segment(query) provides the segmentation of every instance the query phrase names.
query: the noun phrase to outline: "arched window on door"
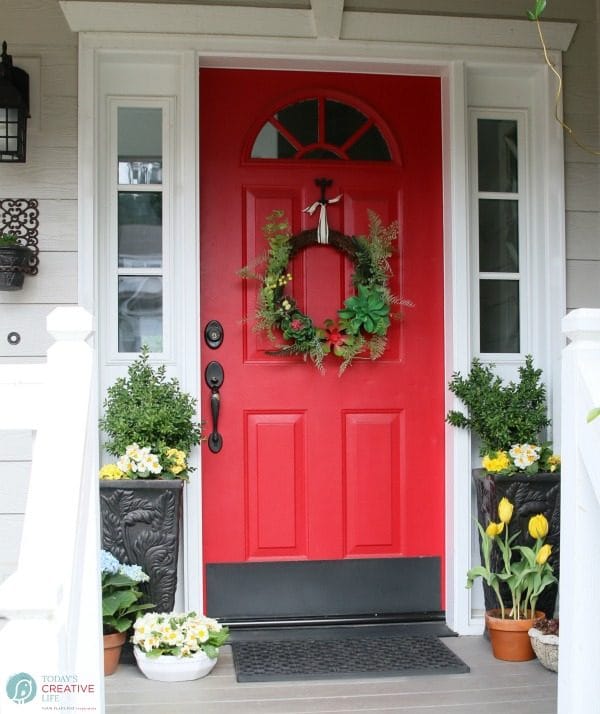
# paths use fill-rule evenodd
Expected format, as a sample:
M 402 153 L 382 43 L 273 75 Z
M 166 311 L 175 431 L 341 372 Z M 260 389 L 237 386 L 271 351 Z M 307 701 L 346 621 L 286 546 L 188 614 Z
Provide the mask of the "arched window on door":
M 380 119 L 342 100 L 323 96 L 302 99 L 279 108 L 269 116 L 256 133 L 250 152 L 250 159 L 289 159 L 393 162 L 394 157 Z

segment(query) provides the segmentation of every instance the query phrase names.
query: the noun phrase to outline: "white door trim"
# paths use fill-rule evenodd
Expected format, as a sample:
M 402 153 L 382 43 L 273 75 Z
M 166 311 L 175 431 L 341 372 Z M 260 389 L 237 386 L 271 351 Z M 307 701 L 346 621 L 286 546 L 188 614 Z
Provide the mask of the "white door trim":
M 179 81 L 170 90 L 179 107 L 176 126 L 179 157 L 179 214 L 182 242 L 182 286 L 185 306 L 181 328 L 184 332 L 173 368 L 186 390 L 200 394 L 198 299 L 198 175 L 198 66 L 222 66 L 436 75 L 442 77 L 445 259 L 446 374 L 468 369 L 473 352 L 469 328 L 469 246 L 467 132 L 469 79 L 494 68 L 499 77 L 509 74 L 527 79 L 541 96 L 539 138 L 536 155 L 546 150 L 545 169 L 553 168 L 554 175 L 539 175 L 540 230 L 544 232 L 536 249 L 541 261 L 540 273 L 551 273 L 538 287 L 546 295 L 550 284 L 559 294 L 547 311 L 534 345 L 548 348 L 546 369 L 552 374 L 560 352 L 560 320 L 564 311 L 564 262 L 548 267 L 547 256 L 564 254 L 564 227 L 561 135 L 554 125 L 548 107 L 553 88 L 538 51 L 524 49 L 424 46 L 365 42 L 356 40 L 340 41 L 269 38 L 145 35 L 121 33 L 84 34 L 80 35 L 79 94 L 79 292 L 81 304 L 98 315 L 98 285 L 97 240 L 101 227 L 98 222 L 98 169 L 102 140 L 98 130 L 98 116 L 103 104 L 101 75 L 105 66 L 138 67 L 142 72 L 144 56 L 158 55 L 175 69 Z M 471 597 L 464 585 L 471 552 L 471 453 L 468 435 L 448 429 L 446 447 L 446 555 L 446 609 L 449 626 L 463 634 L 481 632 L 481 618 L 472 617 Z M 200 468 L 187 489 L 183 561 L 184 606 L 202 609 Z M 560 54 L 554 53 L 552 59 L 560 64 Z M 63 7 L 80 4 L 63 1 Z

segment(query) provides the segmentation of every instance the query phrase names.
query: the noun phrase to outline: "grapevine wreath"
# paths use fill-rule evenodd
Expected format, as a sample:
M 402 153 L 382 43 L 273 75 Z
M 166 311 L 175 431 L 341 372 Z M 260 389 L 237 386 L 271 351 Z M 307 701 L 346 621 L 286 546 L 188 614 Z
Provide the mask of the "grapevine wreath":
M 305 360 L 309 357 L 321 372 L 326 354 L 331 353 L 342 360 L 339 370 L 340 376 L 355 358 L 379 359 L 385 351 L 391 319 L 401 317 L 400 311 L 393 312 L 393 305 L 412 305 L 409 301 L 401 299 L 390 292 L 389 283 L 392 274 L 388 260 L 392 253 L 392 245 L 398 235 L 397 221 L 385 227 L 376 213 L 369 211 L 369 236 L 347 236 L 335 231 L 329 231 L 327 243 L 349 257 L 354 267 L 352 283 L 357 292 L 345 300 L 335 319 L 326 319 L 322 327 L 316 327 L 310 316 L 301 311 L 293 297 L 286 292 L 286 286 L 292 279 L 288 266 L 293 257 L 302 250 L 319 242 L 316 229 L 307 230 L 293 236 L 283 211 L 276 210 L 268 216 L 263 230 L 268 244 L 268 251 L 256 263 L 265 265 L 264 272 L 256 272 L 252 266 L 247 266 L 240 271 L 241 277 L 257 279 L 261 283 L 256 312 L 255 331 L 265 333 L 271 341 L 277 342 L 275 331 L 279 331 L 286 342 L 278 345 L 267 354 L 288 355 L 302 355 Z

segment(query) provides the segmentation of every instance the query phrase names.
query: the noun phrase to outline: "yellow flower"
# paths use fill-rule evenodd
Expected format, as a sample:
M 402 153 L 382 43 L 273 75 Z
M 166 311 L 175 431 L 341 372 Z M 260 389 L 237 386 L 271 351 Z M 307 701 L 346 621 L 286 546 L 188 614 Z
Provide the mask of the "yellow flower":
M 540 565 L 545 564 L 552 551 L 552 546 L 548 544 L 544 544 L 540 549 L 536 557 L 536 563 Z
M 513 504 L 505 497 L 503 497 L 500 502 L 498 506 L 498 514 L 500 519 L 504 524 L 508 524 L 512 518 L 513 510 Z
M 547 460 L 548 467 L 550 472 L 555 472 L 560 465 L 561 461 L 560 456 L 556 454 L 552 454 Z
M 107 464 L 100 469 L 99 474 L 100 479 L 111 480 L 116 480 L 128 477 L 116 464 Z
M 541 513 L 530 518 L 528 526 L 528 531 L 532 538 L 537 539 L 545 538 L 548 533 L 549 527 L 546 517 Z
M 494 538 L 502 532 L 504 527 L 504 522 L 496 523 L 491 521 L 486 528 L 486 534 L 492 538 Z
M 508 455 L 505 451 L 498 451 L 491 454 L 487 454 L 483 457 L 482 464 L 486 471 L 495 473 L 510 468 L 510 461 Z
M 166 449 L 165 455 L 170 462 L 168 469 L 172 474 L 177 475 L 187 469 L 186 454 L 184 451 L 173 448 Z

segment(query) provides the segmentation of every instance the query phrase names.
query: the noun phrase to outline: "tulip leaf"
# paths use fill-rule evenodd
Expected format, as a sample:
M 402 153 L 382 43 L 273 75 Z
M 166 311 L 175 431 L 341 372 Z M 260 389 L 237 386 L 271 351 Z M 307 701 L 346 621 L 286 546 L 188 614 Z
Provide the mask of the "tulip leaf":
M 599 416 L 600 416 L 600 407 L 598 407 L 593 409 L 588 413 L 587 418 L 587 422 L 589 423 L 590 422 Z

